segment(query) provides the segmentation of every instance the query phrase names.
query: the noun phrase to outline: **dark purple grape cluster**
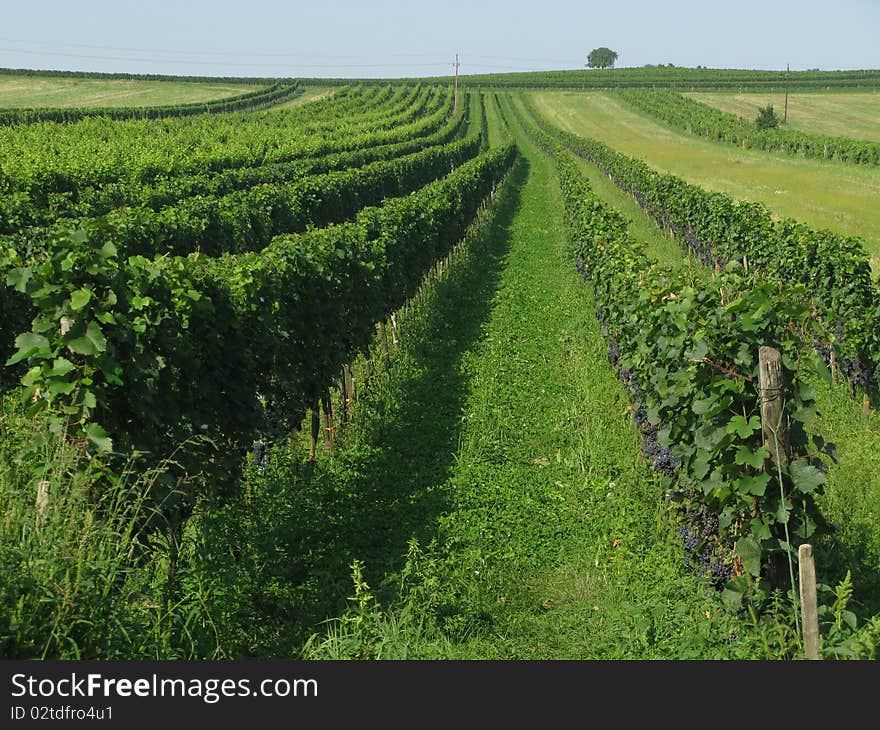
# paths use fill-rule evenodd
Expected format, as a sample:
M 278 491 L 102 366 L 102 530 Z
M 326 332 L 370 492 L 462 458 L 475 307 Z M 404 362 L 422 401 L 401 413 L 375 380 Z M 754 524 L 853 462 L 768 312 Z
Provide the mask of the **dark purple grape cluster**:
M 822 342 L 816 337 L 814 346 L 817 353 L 826 365 L 830 365 L 831 361 L 831 356 L 833 349 L 829 343 Z
M 619 346 L 616 341 L 612 341 L 609 346 L 609 351 L 608 353 L 609 361 L 612 366 L 617 364 L 621 356 L 621 352 Z
M 692 556 L 696 555 L 700 541 L 698 533 L 689 525 L 680 525 L 679 531 L 684 551 L 684 563 L 687 568 L 692 568 Z
M 680 467 L 680 462 L 672 453 L 668 448 L 659 443 L 656 438 L 656 430 L 651 435 L 646 434 L 644 451 L 647 457 L 651 460 L 652 468 L 656 471 L 666 476 L 671 478 L 676 476 Z M 651 426 L 652 429 L 658 429 L 658 426 Z
M 862 359 L 857 356 L 851 359 L 843 357 L 840 358 L 841 366 L 849 381 L 855 386 L 869 389 L 877 384 L 872 373 Z
M 685 522 L 679 526 L 679 532 L 682 542 L 685 566 L 700 575 L 709 577 L 715 588 L 720 589 L 734 576 L 734 569 L 730 551 L 723 546 L 719 539 L 719 517 L 704 505 L 698 505 L 687 510 Z
M 252 450 L 254 464 L 263 470 L 268 466 L 269 460 L 268 448 L 266 443 L 259 441 L 254 443 Z

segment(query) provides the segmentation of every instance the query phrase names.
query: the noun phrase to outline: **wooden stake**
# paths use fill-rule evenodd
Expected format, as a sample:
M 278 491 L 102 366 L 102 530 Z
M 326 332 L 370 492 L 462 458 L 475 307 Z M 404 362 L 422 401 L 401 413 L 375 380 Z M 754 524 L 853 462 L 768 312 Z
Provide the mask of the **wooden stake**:
M 335 431 L 335 426 L 333 414 L 332 403 L 329 392 L 322 397 L 322 406 L 324 418 L 324 446 L 326 451 L 332 454 L 334 449 Z
M 789 82 L 790 70 L 790 65 L 787 63 L 786 80 L 785 95 L 784 110 L 784 114 L 783 125 L 787 124 L 788 95 Z
M 817 591 L 815 567 L 811 544 L 802 544 L 799 548 L 798 558 L 799 562 L 800 594 L 804 651 L 807 660 L 819 660 L 819 636 L 817 602 Z
M 397 326 L 396 313 L 392 312 L 390 316 L 391 329 L 392 339 L 392 343 L 395 347 L 399 345 L 398 329 Z
M 789 441 L 788 424 L 784 420 L 782 392 L 783 388 L 783 375 L 780 351 L 768 346 L 762 346 L 759 350 L 759 383 L 763 431 L 765 443 L 775 463 L 786 465 Z M 779 450 L 776 446 L 778 440 Z
M 343 424 L 348 422 L 348 412 L 349 398 L 347 390 L 347 384 L 344 367 L 343 365 L 340 377 L 339 386 L 339 405 L 340 423 Z
M 866 390 L 863 397 L 862 415 L 865 419 L 869 417 L 871 409 L 871 404 L 869 395 Z
M 459 61 L 459 57 L 456 52 L 456 58 L 454 66 L 455 68 L 454 95 L 454 103 L 453 114 L 456 114 L 458 110 L 458 83 Z
M 38 528 L 42 527 L 47 515 L 49 503 L 50 491 L 50 481 L 43 480 L 39 482 L 36 497 L 36 508 L 37 512 L 36 523 Z
M 355 386 L 351 363 L 346 363 L 343 367 L 344 378 L 346 385 L 346 391 L 348 399 L 349 412 L 353 411 L 353 407 L 356 394 L 355 390 Z
M 310 461 L 314 461 L 316 457 L 316 453 L 318 438 L 320 431 L 320 420 L 317 403 L 311 409 L 311 433 L 309 459 Z

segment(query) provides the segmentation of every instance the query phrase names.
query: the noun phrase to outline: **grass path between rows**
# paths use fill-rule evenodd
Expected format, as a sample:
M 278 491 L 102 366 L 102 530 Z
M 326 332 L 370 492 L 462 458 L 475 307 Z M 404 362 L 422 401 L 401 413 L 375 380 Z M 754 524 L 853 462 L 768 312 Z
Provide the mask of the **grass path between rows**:
M 724 611 L 717 597 L 682 566 L 680 538 L 666 512 L 661 488 L 644 462 L 624 392 L 610 365 L 588 291 L 572 264 L 559 187 L 551 161 L 520 137 L 524 155 L 489 219 L 426 298 L 401 320 L 401 339 L 389 371 L 360 381 L 358 420 L 344 432 L 335 455 L 320 458 L 312 475 L 297 487 L 298 504 L 278 506 L 296 516 L 301 543 L 311 547 L 307 561 L 291 550 L 301 585 L 320 575 L 312 591 L 297 596 L 301 626 L 325 630 L 320 657 L 361 656 L 365 633 L 374 632 L 372 654 L 386 658 L 543 659 L 702 658 L 752 655 L 757 645 L 742 622 Z M 315 622 L 318 617 L 339 615 L 340 599 L 353 593 L 349 567 L 357 560 L 363 563 L 361 605 L 328 630 Z M 369 594 L 388 615 L 384 622 L 367 621 Z

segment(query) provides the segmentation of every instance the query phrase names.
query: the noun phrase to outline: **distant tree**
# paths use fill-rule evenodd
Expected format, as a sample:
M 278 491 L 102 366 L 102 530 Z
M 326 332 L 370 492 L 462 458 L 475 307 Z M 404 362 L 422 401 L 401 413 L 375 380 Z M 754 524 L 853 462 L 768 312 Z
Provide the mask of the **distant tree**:
M 592 50 L 589 54 L 587 60 L 587 66 L 590 68 L 613 68 L 618 57 L 618 53 L 606 47 L 601 47 Z
M 756 124 L 759 129 L 765 129 L 777 127 L 780 122 L 779 118 L 774 111 L 773 106 L 768 104 L 768 106 L 760 108 L 756 120 Z

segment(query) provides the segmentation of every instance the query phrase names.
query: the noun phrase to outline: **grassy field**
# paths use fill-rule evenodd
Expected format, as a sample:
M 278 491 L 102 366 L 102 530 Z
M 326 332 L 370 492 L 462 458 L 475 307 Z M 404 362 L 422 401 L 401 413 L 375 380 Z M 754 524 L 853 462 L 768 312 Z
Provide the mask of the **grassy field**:
M 876 272 L 880 269 L 880 169 L 831 162 L 807 160 L 739 149 L 714 143 L 670 129 L 631 109 L 608 94 L 587 92 L 533 92 L 530 98 L 547 120 L 570 132 L 600 139 L 621 152 L 643 160 L 656 169 L 672 173 L 702 187 L 727 193 L 737 198 L 762 202 L 773 212 L 819 227 L 862 237 Z
M 333 87 L 317 87 L 309 86 L 304 89 L 303 92 L 292 99 L 271 108 L 276 109 L 294 108 L 313 101 L 317 101 L 330 96 L 337 90 Z
M 852 93 L 818 93 L 790 92 L 788 100 L 788 126 L 807 132 L 866 140 L 880 141 L 880 93 L 874 92 Z M 700 102 L 740 116 L 749 120 L 754 120 L 760 108 L 772 104 L 779 117 L 783 116 L 785 104 L 785 93 L 731 93 L 690 92 L 683 94 Z
M 0 76 L 0 108 L 31 107 L 132 107 L 168 105 L 208 101 L 241 94 L 257 89 L 257 86 L 224 83 L 62 78 L 19 76 Z

